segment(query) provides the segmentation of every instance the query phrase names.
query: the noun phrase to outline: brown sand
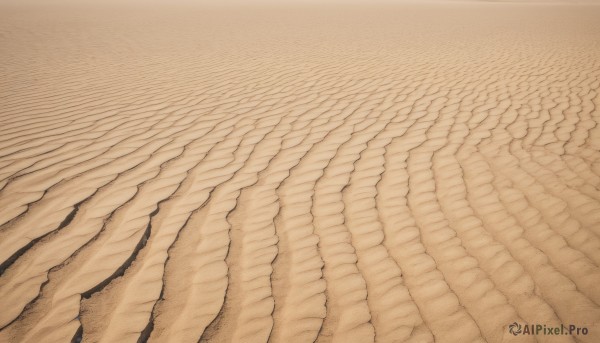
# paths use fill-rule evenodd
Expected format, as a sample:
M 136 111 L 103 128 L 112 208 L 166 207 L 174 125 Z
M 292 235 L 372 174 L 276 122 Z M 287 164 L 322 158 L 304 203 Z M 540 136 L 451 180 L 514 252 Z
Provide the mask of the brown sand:
M 0 13 L 0 342 L 199 342 L 577 342 L 600 342 L 600 5 L 441 2 L 374 6 L 261 6 L 249 7 L 130 5 L 3 4 Z M 588 336 L 512 336 L 507 326 L 513 322 L 586 326 Z

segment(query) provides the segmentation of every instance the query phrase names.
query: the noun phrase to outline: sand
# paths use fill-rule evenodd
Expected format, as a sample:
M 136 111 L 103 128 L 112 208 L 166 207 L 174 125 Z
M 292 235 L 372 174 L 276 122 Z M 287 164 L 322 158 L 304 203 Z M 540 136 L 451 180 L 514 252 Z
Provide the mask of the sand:
M 286 5 L 224 6 L 184 3 L 168 6 L 136 2 L 109 5 L 28 1 L 2 3 L 0 12 L 0 342 L 537 342 L 600 342 L 600 5 L 578 3 L 432 2 L 368 5 Z M 587 327 L 588 335 L 512 335 L 508 327 L 512 323 Z

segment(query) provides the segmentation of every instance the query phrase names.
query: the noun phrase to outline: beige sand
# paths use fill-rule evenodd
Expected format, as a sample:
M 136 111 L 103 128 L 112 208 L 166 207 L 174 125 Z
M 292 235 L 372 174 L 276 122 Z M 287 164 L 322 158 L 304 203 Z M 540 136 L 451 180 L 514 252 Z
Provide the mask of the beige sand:
M 0 12 L 0 342 L 285 342 L 600 342 L 600 6 L 554 3 L 514 4 L 483 2 L 451 2 L 366 6 L 211 6 L 182 4 L 170 7 L 133 2 L 126 5 L 4 3 Z M 588 335 L 513 336 L 507 328 L 511 323 L 586 326 Z

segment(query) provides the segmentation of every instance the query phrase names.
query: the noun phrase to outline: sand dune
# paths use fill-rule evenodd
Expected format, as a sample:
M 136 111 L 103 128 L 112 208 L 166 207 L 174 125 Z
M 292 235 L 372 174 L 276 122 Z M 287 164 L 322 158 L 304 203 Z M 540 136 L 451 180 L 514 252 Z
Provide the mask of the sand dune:
M 600 6 L 439 2 L 369 6 L 297 6 L 237 7 L 73 4 L 37 5 L 31 2 L 0 4 L 0 342 L 534 342 L 600 342 Z M 586 326 L 587 335 L 512 335 L 507 327 L 512 323 Z

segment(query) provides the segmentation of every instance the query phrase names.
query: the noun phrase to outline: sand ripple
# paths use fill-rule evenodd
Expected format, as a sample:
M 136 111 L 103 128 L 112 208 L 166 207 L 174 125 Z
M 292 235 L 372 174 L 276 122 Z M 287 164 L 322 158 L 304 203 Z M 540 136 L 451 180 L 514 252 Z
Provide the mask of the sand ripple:
M 167 8 L 57 7 L 52 9 L 6 6 L 0 15 L 0 342 L 413 342 L 600 341 L 600 173 L 600 8 L 596 6 L 470 4 L 455 3 L 355 9 L 269 9 Z M 506 327 L 512 322 L 588 326 L 588 336 L 512 336 Z

